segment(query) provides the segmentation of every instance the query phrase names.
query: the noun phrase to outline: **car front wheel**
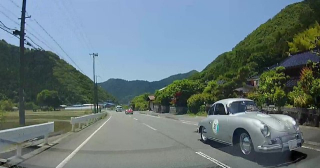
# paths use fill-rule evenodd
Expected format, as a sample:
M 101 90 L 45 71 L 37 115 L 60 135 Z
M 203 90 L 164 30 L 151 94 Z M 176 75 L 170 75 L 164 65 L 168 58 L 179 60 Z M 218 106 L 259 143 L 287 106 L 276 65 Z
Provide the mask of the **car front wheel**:
M 240 154 L 246 157 L 251 158 L 253 157 L 255 152 L 253 146 L 252 140 L 248 132 L 244 131 L 240 131 L 239 133 L 238 131 L 237 138 L 236 136 L 237 140 L 235 145 L 236 147 L 236 153 Z
M 201 127 L 200 130 L 200 135 L 201 141 L 205 143 L 208 142 L 208 139 L 205 134 L 206 133 L 206 129 L 203 127 Z

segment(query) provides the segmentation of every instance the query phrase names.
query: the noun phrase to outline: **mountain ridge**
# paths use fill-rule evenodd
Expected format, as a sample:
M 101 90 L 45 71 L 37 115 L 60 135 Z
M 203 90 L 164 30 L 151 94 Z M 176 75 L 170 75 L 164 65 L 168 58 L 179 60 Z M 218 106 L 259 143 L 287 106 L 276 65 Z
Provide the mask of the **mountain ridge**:
M 152 81 L 152 82 L 144 80 L 128 80 L 116 78 L 111 78 L 104 82 L 99 83 L 98 85 L 105 89 L 106 91 L 115 97 L 122 103 L 127 103 L 134 97 L 141 94 L 146 93 L 154 93 L 156 89 L 157 90 L 162 88 L 173 82 L 175 80 L 179 80 L 187 78 L 199 72 L 195 70 L 193 70 L 186 73 L 181 73 L 169 76 L 169 77 L 162 79 L 158 81 Z

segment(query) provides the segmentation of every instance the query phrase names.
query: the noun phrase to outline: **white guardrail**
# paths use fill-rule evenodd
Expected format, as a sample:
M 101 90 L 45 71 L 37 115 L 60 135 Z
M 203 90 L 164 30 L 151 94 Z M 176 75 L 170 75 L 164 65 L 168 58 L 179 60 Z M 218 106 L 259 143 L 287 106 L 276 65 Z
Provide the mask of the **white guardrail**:
M 79 129 L 81 123 L 85 123 L 85 124 L 89 125 L 89 123 L 94 122 L 103 117 L 108 114 L 106 113 L 108 112 L 103 112 L 105 113 L 101 113 L 86 115 L 78 117 L 71 117 L 71 121 L 70 122 L 72 125 L 72 131 L 76 130 L 75 129 L 75 124 L 79 123 Z
M 8 149 L 12 148 L 12 146 L 17 146 L 17 151 L 16 156 L 21 156 L 22 144 L 23 142 L 39 137 L 44 136 L 44 144 L 48 144 L 48 139 L 49 133 L 54 132 L 54 122 L 50 122 L 48 123 L 40 124 L 22 127 L 9 129 L 3 130 L 0 131 L 0 151 L 4 151 Z

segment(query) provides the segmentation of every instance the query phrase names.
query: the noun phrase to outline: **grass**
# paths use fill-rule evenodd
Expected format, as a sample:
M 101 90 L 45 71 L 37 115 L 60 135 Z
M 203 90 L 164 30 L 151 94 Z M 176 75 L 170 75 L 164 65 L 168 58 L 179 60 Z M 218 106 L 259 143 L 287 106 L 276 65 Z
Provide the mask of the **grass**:
M 207 116 L 207 114 L 204 110 L 203 112 L 199 112 L 195 114 L 193 113 L 187 113 L 187 115 L 195 117 L 193 116 Z
M 54 121 L 55 123 L 55 132 L 67 132 L 71 130 L 70 118 L 73 117 L 81 116 L 90 113 L 87 111 L 73 111 L 69 110 L 71 111 L 56 111 L 40 112 L 26 111 L 25 116 L 26 114 L 26 125 L 31 125 L 44 123 Z M 4 120 L 0 121 L 0 130 L 19 127 L 19 114 L 18 110 L 13 112 L 5 112 L 4 115 Z

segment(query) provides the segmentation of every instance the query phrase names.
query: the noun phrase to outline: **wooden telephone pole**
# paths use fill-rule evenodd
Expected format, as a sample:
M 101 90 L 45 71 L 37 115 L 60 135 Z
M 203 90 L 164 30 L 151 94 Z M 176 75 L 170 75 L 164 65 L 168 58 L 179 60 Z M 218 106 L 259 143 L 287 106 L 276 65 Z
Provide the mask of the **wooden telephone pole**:
M 25 69 L 25 63 L 24 50 L 24 46 L 25 28 L 25 22 L 26 4 L 26 0 L 23 0 L 22 5 L 21 23 L 20 28 L 20 33 L 19 31 L 20 39 L 20 58 L 19 77 L 19 122 L 20 126 L 24 126 L 25 124 L 25 105 L 24 95 L 25 77 L 25 73 L 24 75 Z

